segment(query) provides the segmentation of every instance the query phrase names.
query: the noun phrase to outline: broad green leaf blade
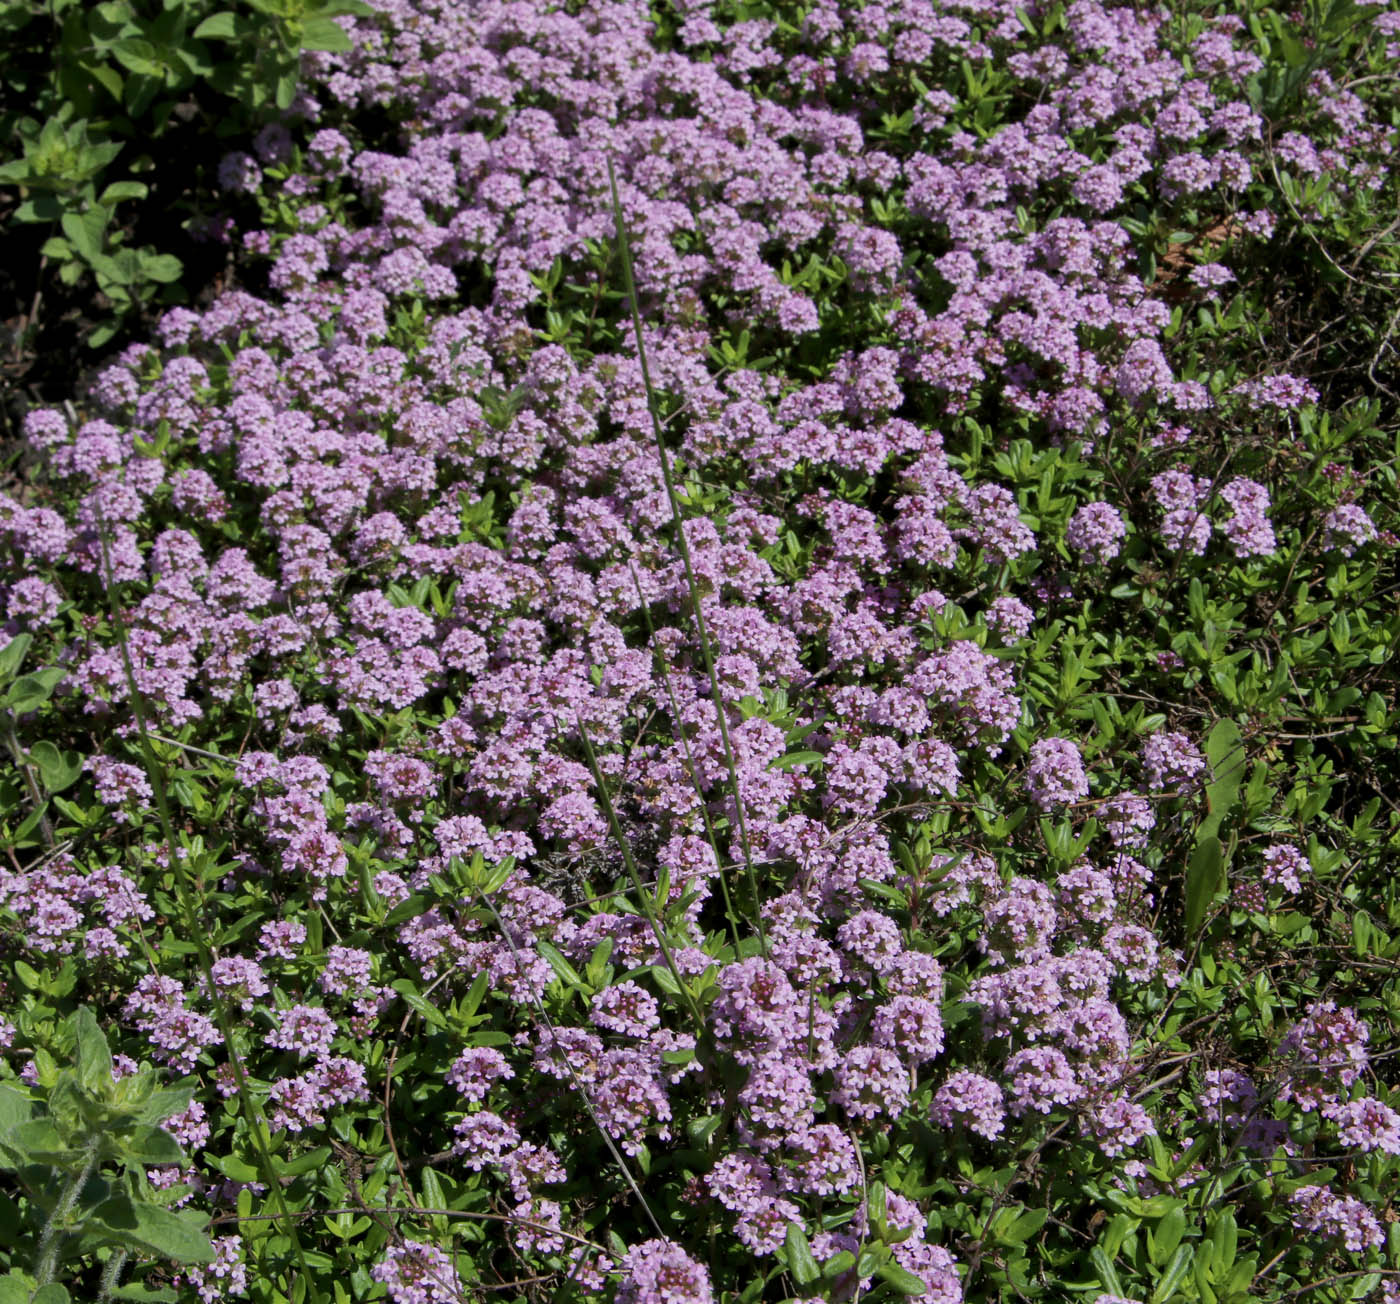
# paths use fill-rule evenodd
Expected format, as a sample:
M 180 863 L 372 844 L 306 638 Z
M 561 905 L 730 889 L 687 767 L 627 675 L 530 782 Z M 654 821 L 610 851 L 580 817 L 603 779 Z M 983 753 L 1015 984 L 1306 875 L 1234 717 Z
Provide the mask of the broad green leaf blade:
M 0 679 L 8 680 L 16 674 L 33 640 L 31 634 L 23 633 L 10 640 L 0 652 Z
M 820 1279 L 821 1272 L 811 1252 L 810 1245 L 802 1227 L 796 1223 L 789 1223 L 786 1230 L 785 1245 L 787 1265 L 795 1280 L 799 1286 L 805 1286 Z
M 28 1097 L 14 1088 L 7 1086 L 0 1086 L 0 1136 L 4 1135 L 8 1130 L 32 1119 L 34 1104 Z
M 1150 1304 L 1166 1304 L 1190 1270 L 1194 1256 L 1194 1247 L 1188 1244 L 1179 1246 L 1163 1273 L 1151 1297 Z
M 1217 837 L 1208 836 L 1196 846 L 1188 866 L 1185 899 L 1185 923 L 1188 933 L 1195 933 L 1204 922 L 1213 898 L 1222 885 L 1224 859 L 1221 844 Z
M 148 1124 L 157 1124 L 174 1115 L 180 1113 L 188 1107 L 193 1097 L 193 1088 L 188 1086 L 177 1086 L 153 1091 L 134 1115 L 136 1122 Z
M 186 1157 L 177 1139 L 170 1133 L 159 1127 L 147 1125 L 137 1129 L 120 1143 L 122 1156 L 130 1162 L 146 1166 L 155 1166 L 167 1164 L 184 1164 Z
M 66 1144 L 52 1121 L 46 1118 L 38 1118 L 9 1129 L 1 1139 L 6 1149 L 14 1151 L 21 1155 L 26 1163 L 68 1164 L 80 1156 L 81 1151 Z
M 69 1027 L 75 1039 L 75 1053 L 79 1077 L 84 1086 L 99 1094 L 112 1085 L 112 1058 L 106 1037 L 89 1007 L 83 1005 L 70 1016 Z
M 344 29 L 332 19 L 327 17 L 312 17 L 305 20 L 301 40 L 301 44 L 303 49 L 339 53 L 350 49 L 352 43 Z
M 912 1296 L 922 1296 L 928 1294 L 928 1287 L 924 1280 L 897 1264 L 888 1263 L 881 1266 L 877 1271 L 878 1277 L 902 1294 Z
M 104 1202 L 93 1211 L 91 1217 L 115 1236 L 161 1257 L 184 1263 L 209 1263 L 215 1256 L 209 1238 L 184 1219 L 166 1209 L 133 1201 L 128 1195 L 118 1195 Z

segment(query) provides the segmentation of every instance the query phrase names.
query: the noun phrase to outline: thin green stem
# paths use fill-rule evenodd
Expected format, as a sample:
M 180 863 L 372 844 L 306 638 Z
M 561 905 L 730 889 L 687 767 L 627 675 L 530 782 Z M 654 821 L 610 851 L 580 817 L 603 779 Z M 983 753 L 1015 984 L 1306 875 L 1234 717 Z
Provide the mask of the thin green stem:
M 128 1252 L 124 1249 L 120 1249 L 113 1252 L 104 1266 L 100 1283 L 99 1304 L 103 1304 L 111 1298 L 117 1286 L 118 1279 L 128 1257 Z
M 672 682 L 669 665 L 664 657 L 659 657 L 662 677 L 691 782 L 700 803 L 700 810 L 708 841 L 715 856 L 717 875 L 736 952 L 740 942 L 737 917 L 733 905 L 726 874 L 725 856 L 721 854 L 717 832 L 702 790 L 688 734 L 683 726 L 679 704 Z M 655 632 L 636 570 L 629 564 L 649 636 L 654 640 Z
M 609 157 L 608 166 L 611 199 L 625 289 L 628 299 L 641 370 L 660 468 L 672 517 L 677 546 L 683 565 L 699 642 L 710 685 L 744 859 L 754 900 L 754 922 L 762 953 L 766 958 L 768 948 L 759 909 L 760 896 L 739 782 L 737 764 L 728 726 L 725 703 L 720 688 L 702 608 L 701 595 L 684 529 L 684 519 L 677 496 L 669 455 L 666 449 L 656 397 L 647 359 L 629 241 L 618 192 L 614 165 Z
M 82 1167 L 71 1175 L 45 1224 L 38 1247 L 38 1256 L 35 1271 L 36 1288 L 41 1288 L 54 1280 L 59 1246 L 66 1223 L 84 1188 L 96 1170 L 101 1144 L 101 1137 L 93 1136 L 84 1150 Z
M 5 741 L 15 764 L 23 776 L 36 812 L 39 812 L 39 825 L 46 844 L 49 848 L 53 848 L 55 841 L 52 825 L 43 811 L 45 800 L 34 777 L 32 767 L 21 746 L 14 728 L 13 717 L 6 713 Z
M 615 810 L 589 737 L 581 718 L 576 717 L 576 723 L 610 830 L 620 849 L 625 867 L 632 882 L 641 908 L 648 921 L 674 981 L 687 1001 L 698 1032 L 704 1032 L 704 1017 L 693 994 L 680 971 L 665 937 L 649 892 L 645 888 Z

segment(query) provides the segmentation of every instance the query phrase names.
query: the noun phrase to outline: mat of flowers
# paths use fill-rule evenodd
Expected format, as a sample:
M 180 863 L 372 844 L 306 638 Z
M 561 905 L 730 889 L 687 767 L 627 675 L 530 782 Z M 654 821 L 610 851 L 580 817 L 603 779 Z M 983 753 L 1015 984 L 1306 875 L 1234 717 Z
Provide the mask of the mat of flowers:
M 0 502 L 7 677 L 0 1068 L 9 1096 L 57 1119 L 80 1006 L 95 1013 L 119 1080 L 150 1064 L 190 1102 L 165 1122 L 182 1156 L 102 1170 L 212 1243 L 187 1261 L 138 1248 L 110 1272 L 114 1240 L 69 1238 L 61 1276 L 77 1299 L 487 1301 L 1087 1301 L 1400 1300 L 1394 1067 L 1397 963 L 1396 467 L 1393 338 L 1380 339 L 1368 385 L 1341 386 L 1298 288 L 1393 275 L 1371 257 L 1392 249 L 1400 14 L 1381 6 L 1018 4 L 1005 0 L 785 4 L 380 0 L 341 23 L 354 48 L 310 56 L 293 110 L 218 168 L 240 287 L 168 315 L 69 405 L 27 415 L 33 474 Z M 56 1197 L 11 1162 L 0 1224 L 43 1226 Z

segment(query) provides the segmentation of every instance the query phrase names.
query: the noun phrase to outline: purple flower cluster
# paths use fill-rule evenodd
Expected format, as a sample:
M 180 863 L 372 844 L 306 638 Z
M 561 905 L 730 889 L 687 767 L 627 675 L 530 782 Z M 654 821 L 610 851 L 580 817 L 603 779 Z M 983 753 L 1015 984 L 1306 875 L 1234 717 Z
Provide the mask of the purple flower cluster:
M 6 620 L 50 639 L 64 702 L 101 741 L 85 778 L 122 845 L 91 867 L 62 850 L 29 871 L 0 871 L 0 901 L 31 954 L 82 957 L 124 996 L 123 1019 L 176 1072 L 202 1071 L 223 1040 L 200 1001 L 239 1010 L 274 1127 L 300 1136 L 369 1097 L 376 1024 L 392 1000 L 438 990 L 454 1025 L 489 1010 L 492 1045 L 440 1036 L 419 1057 L 445 1114 L 423 1122 L 504 1211 L 508 1252 L 553 1273 L 577 1229 L 559 1188 L 595 1174 L 545 1141 L 602 1134 L 640 1172 L 698 1116 L 726 1114 L 723 1148 L 687 1188 L 760 1260 L 839 1205 L 851 1214 L 810 1237 L 820 1263 L 862 1248 L 867 1138 L 930 1117 L 948 1145 L 1009 1146 L 1059 1114 L 1108 1160 L 1153 1137 L 1161 1119 L 1136 1098 L 1133 1011 L 1178 982 L 1178 959 L 1159 932 L 1154 871 L 1173 821 L 1133 791 L 1094 802 L 1081 750 L 1047 721 L 1039 668 L 1073 599 L 1062 565 L 1201 564 L 1217 528 L 1241 562 L 1277 553 L 1269 487 L 1242 475 L 1217 486 L 1186 462 L 1196 418 L 1222 404 L 1280 423 L 1318 396 L 1301 377 L 1263 376 L 1223 397 L 1177 376 L 1166 350 L 1171 311 L 1141 278 L 1125 216 L 1143 197 L 1231 213 L 1265 159 L 1265 124 L 1244 89 L 1260 67 L 1240 26 L 1216 20 L 1180 51 L 1164 15 L 1074 0 L 1047 38 L 1010 3 L 814 5 L 794 29 L 682 3 L 674 49 L 661 51 L 645 4 L 383 3 L 344 24 L 351 49 L 308 53 L 296 113 L 218 167 L 222 189 L 268 224 L 240 242 L 267 265 L 265 294 L 227 289 L 104 367 L 83 420 L 37 410 L 24 423 L 52 500 L 0 499 Z M 205 990 L 131 965 L 159 895 L 144 886 L 183 871 L 146 847 L 153 792 L 130 740 L 134 704 L 110 623 L 67 619 L 73 593 L 121 603 L 133 673 L 154 729 L 215 748 L 237 849 L 217 884 L 269 913 L 220 937 Z M 1393 1152 L 1397 1120 L 1379 1099 L 1342 1099 L 1367 1065 L 1367 1026 L 1329 1003 L 1313 1006 L 1283 1040 L 1281 1102 L 1324 1117 L 1345 1146 Z M 711 1267 L 660 1236 L 574 1263 L 580 1288 L 633 1304 L 709 1304 Z M 932 69 L 951 85 L 1004 69 L 1021 109 L 997 130 L 961 130 L 954 94 L 934 85 L 911 113 L 913 145 L 878 148 L 867 111 Z M 649 372 L 599 297 L 586 321 L 560 314 L 561 285 L 604 283 L 611 165 L 634 250 Z M 1078 831 L 1096 814 L 1102 839 L 1047 871 L 1017 835 L 985 843 L 1009 745 L 1032 806 Z M 1273 153 L 1298 175 L 1339 175 L 1383 151 L 1334 85 L 1334 137 L 1281 133 Z M 961 1299 L 957 1269 L 914 1200 L 889 1195 L 892 1256 L 940 1304 Z M 468 1291 L 442 1248 L 394 1240 L 372 1275 L 399 1304 L 456 1299 Z M 1143 742 L 1141 787 L 1172 811 L 1194 799 L 1207 763 L 1191 736 L 1162 728 Z M 1122 429 L 1140 430 L 1152 511 L 1107 495 L 1094 449 Z M 1296 1203 L 1295 1223 L 1357 1249 L 1372 1240 L 1357 1203 L 1322 1191 Z M 780 361 L 826 344 L 826 280 L 881 332 L 817 366 Z M 677 481 L 688 508 L 719 484 L 714 508 L 683 522 L 683 565 L 647 402 L 648 374 L 663 397 Z M 1320 523 L 1324 546 L 1348 557 L 1378 536 L 1368 513 L 1348 501 Z M 1216 1080 L 1202 1108 L 1244 1130 L 1260 1094 L 1251 1083 Z M 1060 499 L 1024 471 L 1045 446 L 1091 477 Z M 600 780 L 655 898 L 627 898 Z M 1297 893 L 1310 866 L 1296 846 L 1263 851 L 1263 883 Z M 746 859 L 760 877 L 761 940 L 727 905 Z M 203 1297 L 247 1284 L 228 1244 L 194 1282 Z M 985 405 L 1032 436 L 968 453 Z M 349 124 L 362 109 L 402 126 L 394 146 L 362 149 Z M 977 939 L 945 1011 L 943 941 Z M 743 331 L 778 365 L 716 365 Z M 1185 282 L 1212 298 L 1234 275 L 1209 262 Z M 207 1141 L 216 1110 L 174 1123 L 191 1147 Z M 1274 214 L 1241 217 L 1252 238 L 1268 239 Z M 696 615 L 708 630 L 719 691 L 713 693 Z M 927 816 L 933 847 L 896 833 Z
M 1061 738 L 1043 738 L 1032 744 L 1026 779 L 1026 788 L 1033 801 L 1044 810 L 1072 803 L 1088 795 L 1089 783 L 1078 748 L 1069 740 Z

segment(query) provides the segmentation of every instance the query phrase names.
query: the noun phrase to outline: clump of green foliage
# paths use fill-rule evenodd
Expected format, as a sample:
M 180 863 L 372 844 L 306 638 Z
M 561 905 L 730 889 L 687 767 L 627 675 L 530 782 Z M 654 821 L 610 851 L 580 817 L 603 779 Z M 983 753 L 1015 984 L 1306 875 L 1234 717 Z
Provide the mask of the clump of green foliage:
M 168 249 L 170 239 L 145 244 L 133 239 L 132 205 L 147 201 L 177 152 L 218 158 L 218 141 L 247 136 L 272 112 L 289 110 L 295 96 L 302 52 L 348 50 L 348 36 L 333 20 L 338 15 L 370 12 L 361 0 L 253 0 L 223 10 L 212 0 L 110 0 L 91 6 L 72 0 L 8 0 L 0 8 L 0 35 L 6 50 L 0 82 L 0 137 L 10 158 L 0 166 L 0 182 L 16 196 L 4 219 L 9 228 L 36 226 L 48 232 L 41 248 L 45 276 L 50 269 L 63 286 L 93 285 L 106 304 L 87 335 L 89 346 L 104 346 L 142 309 L 184 301 L 182 260 Z M 190 130 L 205 139 L 204 150 L 191 150 Z

